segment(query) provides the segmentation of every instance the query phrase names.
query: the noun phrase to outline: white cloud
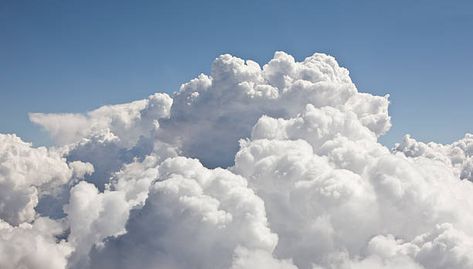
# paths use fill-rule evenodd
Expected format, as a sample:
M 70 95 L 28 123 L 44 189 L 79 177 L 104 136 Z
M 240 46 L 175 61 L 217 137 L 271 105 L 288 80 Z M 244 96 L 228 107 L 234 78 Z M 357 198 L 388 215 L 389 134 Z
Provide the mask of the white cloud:
M 61 235 L 64 231 L 62 225 L 51 220 L 41 218 L 36 220 L 33 224 L 25 223 L 18 226 L 12 226 L 0 219 L 0 267 L 6 269 L 16 269 L 20 268 L 31 269 L 62 269 L 67 267 L 67 258 L 72 249 L 65 240 L 57 240 L 57 236 Z
M 172 104 L 172 100 L 167 94 L 161 93 L 157 93 L 145 99 L 124 104 L 104 106 L 90 112 L 85 115 L 79 114 L 56 114 L 30 113 L 30 120 L 35 123 L 41 126 L 50 133 L 52 137 L 58 144 L 63 145 L 79 142 L 84 138 L 109 131 L 120 140 L 120 144 L 126 147 L 133 147 L 141 136 L 149 136 L 149 133 L 154 129 L 158 119 L 169 117 L 169 111 Z
M 261 116 L 266 115 L 274 117 L 291 118 L 302 112 L 308 104 L 316 108 L 328 107 L 339 108 L 360 118 L 360 123 L 375 135 L 379 136 L 390 128 L 390 119 L 387 112 L 388 103 L 387 98 L 358 93 L 345 68 L 339 67 L 334 58 L 323 54 L 315 54 L 298 63 L 290 56 L 282 52 L 277 52 L 272 60 L 262 68 L 253 61 L 245 61 L 229 55 L 221 55 L 213 63 L 211 76 L 202 75 L 181 86 L 180 91 L 175 94 L 169 122 L 164 121 L 160 132 L 171 144 L 178 144 L 185 155 L 199 158 L 207 167 L 226 166 L 233 164 L 233 156 L 238 150 L 238 139 L 249 137 L 253 126 Z
M 406 156 L 415 158 L 418 157 L 423 157 L 440 161 L 451 167 L 455 174 L 462 179 L 467 179 L 473 182 L 473 134 L 466 134 L 465 137 L 451 144 L 443 145 L 432 142 L 428 143 L 419 142 L 407 135 L 404 138 L 402 142 L 396 145 L 394 150 L 405 154 Z
M 97 189 L 94 185 L 82 181 L 71 189 L 71 195 L 69 204 L 65 206 L 65 211 L 67 215 L 70 229 L 70 233 L 68 237 L 68 242 L 75 248 L 70 259 L 70 264 L 79 268 L 86 266 L 88 262 L 88 254 L 91 248 L 96 244 L 100 244 L 106 237 L 119 235 L 125 232 L 124 228 L 129 214 L 129 206 L 125 198 L 124 192 L 105 191 L 104 193 L 99 193 Z
M 132 212 L 126 228 L 127 233 L 120 237 L 107 241 L 104 248 L 96 250 L 91 263 L 91 268 L 229 268 L 236 258 L 235 268 L 241 268 L 241 264 L 258 264 L 262 262 L 273 264 L 282 263 L 280 268 L 295 268 L 288 262 L 275 260 L 271 254 L 277 242 L 277 236 L 269 230 L 263 202 L 248 186 L 245 179 L 223 169 L 210 170 L 204 167 L 196 160 L 179 157 L 166 160 L 158 167 L 159 175 L 150 189 L 149 196 L 143 207 Z M 115 256 L 117 252 L 125 255 Z
M 372 236 L 390 234 L 403 240 L 415 240 L 419 235 L 430 232 L 437 225 L 449 223 L 464 233 L 450 244 L 469 244 L 469 237 L 473 234 L 471 212 L 473 204 L 471 197 L 473 186 L 470 181 L 461 181 L 450 165 L 423 157 L 407 158 L 401 154 L 392 154 L 377 142 L 351 114 L 332 113 L 308 107 L 303 114 L 287 120 L 264 117 L 255 125 L 251 140 L 241 141 L 241 148 L 236 157 L 236 164 L 231 170 L 248 178 L 250 187 L 264 200 L 271 228 L 279 235 L 279 242 L 275 252 L 279 258 L 292 258 L 299 268 L 310 268 L 313 263 L 330 268 L 344 265 L 329 259 L 335 253 L 345 253 L 349 256 L 361 256 L 348 267 L 368 267 L 378 268 L 383 264 L 389 268 L 404 267 L 399 264 L 410 263 L 414 268 L 420 264 L 430 268 L 456 268 L 465 263 L 466 251 L 458 252 L 445 251 L 441 253 L 442 259 L 452 260 L 453 266 L 446 262 L 435 267 L 420 255 L 387 258 L 369 256 L 365 251 Z
M 15 135 L 8 135 L 0 134 L 0 218 L 9 223 L 15 225 L 27 221 L 32 221 L 36 215 L 35 208 L 41 195 L 54 192 L 57 187 L 66 183 L 72 177 L 72 172 L 63 158 L 58 153 L 44 147 L 34 148 L 29 144 L 24 142 Z
M 31 120 L 46 129 L 57 142 L 59 148 L 34 148 L 12 135 L 0 135 L 0 210 L 1 226 L 0 247 L 14 254 L 10 260 L 0 255 L 0 268 L 44 268 L 45 262 L 39 249 L 50 255 L 53 263 L 49 268 L 165 268 L 170 269 L 193 268 L 243 269 L 264 268 L 297 269 L 394 268 L 472 268 L 473 234 L 473 137 L 468 134 L 462 139 L 449 145 L 418 142 L 408 136 L 392 151 L 377 142 L 379 137 L 389 130 L 388 97 L 358 92 L 346 69 L 339 66 L 333 57 L 317 53 L 299 62 L 288 54 L 279 51 L 265 66 L 224 54 L 214 61 L 210 75 L 201 75 L 185 84 L 171 97 L 165 94 L 155 94 L 146 99 L 125 104 L 102 107 L 85 114 L 30 114 Z M 33 239 L 41 241 L 36 249 L 24 244 Z

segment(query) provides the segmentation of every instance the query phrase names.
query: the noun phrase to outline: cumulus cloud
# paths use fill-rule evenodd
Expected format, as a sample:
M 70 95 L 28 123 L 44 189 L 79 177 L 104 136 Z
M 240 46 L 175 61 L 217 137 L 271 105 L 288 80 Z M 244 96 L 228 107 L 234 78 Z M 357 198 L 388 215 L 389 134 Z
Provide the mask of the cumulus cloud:
M 380 144 L 377 139 L 391 128 L 388 97 L 359 92 L 351 80 L 347 69 L 340 67 L 333 57 L 317 53 L 299 62 L 285 52 L 276 52 L 273 59 L 264 65 L 225 54 L 215 59 L 210 75 L 202 74 L 181 86 L 172 96 L 158 93 L 145 99 L 125 104 L 105 106 L 84 114 L 30 114 L 31 120 L 49 132 L 57 145 L 51 148 L 35 148 L 13 135 L 0 135 L 0 252 L 12 254 L 0 257 L 1 268 L 47 268 L 79 269 L 94 268 L 153 268 L 286 269 L 411 268 L 420 269 L 473 268 L 473 176 L 473 136 L 469 133 L 462 139 L 449 145 L 419 142 L 408 136 L 391 150 Z
M 172 104 L 172 99 L 166 93 L 157 93 L 145 99 L 124 104 L 104 106 L 89 112 L 85 115 L 81 114 L 56 114 L 30 113 L 30 121 L 43 127 L 59 145 L 72 144 L 70 143 L 79 142 L 84 138 L 110 131 L 119 141 L 124 147 L 132 147 L 138 140 L 142 136 L 149 136 L 149 134 L 157 125 L 158 119 L 169 117 L 169 111 Z
M 250 60 L 245 61 L 229 55 L 221 55 L 213 63 L 211 76 L 202 75 L 181 86 L 180 91 L 175 94 L 170 119 L 164 122 L 162 133 L 172 144 L 178 144 L 185 155 L 198 158 L 209 167 L 232 165 L 234 155 L 238 150 L 238 140 L 249 136 L 253 126 L 262 115 L 285 118 L 291 118 L 302 112 L 308 104 L 316 108 L 329 107 L 338 107 L 359 117 L 361 124 L 378 136 L 390 129 L 390 122 L 387 110 L 388 102 L 387 97 L 379 97 L 368 94 L 358 93 L 348 74 L 348 70 L 339 66 L 333 57 L 321 54 L 315 54 L 301 62 L 296 62 L 292 56 L 282 52 L 277 52 L 272 60 L 262 67 Z
M 0 134 L 0 218 L 9 223 L 15 225 L 33 220 L 35 216 L 35 208 L 41 195 L 47 194 L 55 191 L 58 186 L 66 183 L 72 177 L 72 170 L 58 153 L 45 147 L 33 148 L 31 144 L 23 142 L 20 138 L 14 135 L 8 135 Z M 78 167 L 78 162 L 74 166 Z
M 351 130 L 345 135 L 342 130 L 333 137 L 343 135 L 345 139 L 337 141 L 348 146 L 337 146 L 346 150 L 336 153 L 336 158 L 326 155 L 327 151 L 316 153 L 321 146 L 317 138 L 324 140 L 326 137 L 311 136 L 315 141 L 310 142 L 297 137 L 293 139 L 270 139 L 259 136 L 256 140 L 242 141 L 241 149 L 236 156 L 236 164 L 232 169 L 247 178 L 251 187 L 265 202 L 267 214 L 272 230 L 279 235 L 279 243 L 275 252 L 279 258 L 292 258 L 299 268 L 310 268 L 314 263 L 324 268 L 343 268 L 343 263 L 333 261 L 333 253 L 342 253 L 364 259 L 350 261 L 361 268 L 380 268 L 380 264 L 386 264 L 387 268 L 406 267 L 397 263 L 412 261 L 428 268 L 456 268 L 449 265 L 432 267 L 430 259 L 424 259 L 416 253 L 386 257 L 366 252 L 370 241 L 376 235 L 390 235 L 401 240 L 415 240 L 418 236 L 429 232 L 438 225 L 446 225 L 466 233 L 455 238 L 460 245 L 468 245 L 472 233 L 471 220 L 472 201 L 470 197 L 473 187 L 470 181 L 461 181 L 450 168 L 442 163 L 423 158 L 411 159 L 399 154 L 394 155 L 375 142 L 366 145 L 374 148 L 354 151 L 363 155 L 358 158 L 349 152 L 352 147 L 350 139 Z M 441 252 L 443 259 L 451 259 L 460 264 L 469 257 L 463 252 L 455 253 L 447 250 Z M 305 127 L 296 126 L 299 135 L 306 133 Z M 268 137 L 273 138 L 273 133 L 269 132 Z M 356 134 L 351 139 L 359 139 Z
M 125 235 L 107 241 L 103 249 L 98 248 L 93 256 L 91 268 L 230 268 L 235 258 L 235 268 L 241 268 L 241 263 L 260 263 L 259 258 L 277 265 L 282 262 L 273 259 L 271 254 L 277 242 L 277 235 L 271 232 L 268 226 L 263 201 L 248 188 L 246 180 L 242 177 L 223 169 L 210 170 L 202 166 L 197 160 L 179 157 L 166 160 L 158 168 L 158 176 L 150 188 L 148 197 L 143 207 L 133 211 L 128 222 Z M 117 256 L 117 253 L 128 253 L 123 256 Z M 259 252 L 256 256 L 253 251 Z M 143 253 L 143 248 L 148 250 Z
M 406 135 L 401 143 L 397 143 L 394 149 L 395 151 L 404 153 L 406 156 L 415 158 L 419 157 L 423 157 L 439 161 L 451 167 L 455 174 L 462 179 L 467 179 L 473 182 L 473 134 L 466 134 L 465 137 L 451 144 L 444 145 L 432 142 L 428 143 L 419 142 L 408 135 Z
M 61 224 L 45 218 L 39 218 L 32 224 L 26 223 L 16 226 L 12 226 L 0 219 L 0 267 L 7 269 L 29 268 L 42 269 L 62 269 L 67 267 L 67 258 L 72 249 L 66 241 L 56 239 L 64 232 L 64 228 Z

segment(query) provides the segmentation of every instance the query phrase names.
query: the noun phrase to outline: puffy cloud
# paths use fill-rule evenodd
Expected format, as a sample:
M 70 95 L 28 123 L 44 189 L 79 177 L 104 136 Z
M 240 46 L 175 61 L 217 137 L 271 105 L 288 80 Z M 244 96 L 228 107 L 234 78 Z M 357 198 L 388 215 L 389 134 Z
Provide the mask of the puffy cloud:
M 292 261 L 288 260 L 276 260 L 267 252 L 259 250 L 249 250 L 245 248 L 236 248 L 233 263 L 231 269 L 245 269 L 249 268 L 272 269 L 296 269 L 297 267 L 292 264 Z
M 15 225 L 33 220 L 36 213 L 35 208 L 41 195 L 47 194 L 55 191 L 57 187 L 67 182 L 72 177 L 72 171 L 59 153 L 44 147 L 37 148 L 33 148 L 31 144 L 23 142 L 21 139 L 14 135 L 8 135 L 0 134 L 0 218 L 9 223 Z
M 96 244 L 101 243 L 104 238 L 111 236 L 118 235 L 125 232 L 124 227 L 128 217 L 129 211 L 129 207 L 125 197 L 124 192 L 106 191 L 103 193 L 99 193 L 97 188 L 93 185 L 82 181 L 76 185 L 71 189 L 70 202 L 66 206 L 65 211 L 67 215 L 70 229 L 70 233 L 68 237 L 68 241 L 74 248 L 70 261 L 71 265 L 82 268 L 88 263 L 88 254 L 91 248 Z
M 368 257 L 364 259 L 347 260 L 343 261 L 343 267 L 352 268 L 453 268 L 464 269 L 473 267 L 473 259 L 471 255 L 473 248 L 473 238 L 460 231 L 455 229 L 451 224 L 446 223 L 438 225 L 430 232 L 418 236 L 408 243 L 391 235 L 382 236 L 380 234 L 369 241 L 367 249 Z
M 172 104 L 172 100 L 167 94 L 161 93 L 157 93 L 145 99 L 124 104 L 104 106 L 90 112 L 85 115 L 79 114 L 56 114 L 30 113 L 30 120 L 35 123 L 41 126 L 50 133 L 52 137 L 58 144 L 63 145 L 81 141 L 82 139 L 108 131 L 118 138 L 121 144 L 125 147 L 133 147 L 141 136 L 148 136 L 151 131 L 158 126 L 158 119 L 169 117 L 169 111 Z
M 41 218 L 36 220 L 33 224 L 25 223 L 15 227 L 10 225 L 0 219 L 0 267 L 6 269 L 16 269 L 20 268 L 31 269 L 64 269 L 67 265 L 67 258 L 72 249 L 65 240 L 57 240 L 57 236 L 61 235 L 64 231 L 64 227 L 59 223 L 53 221 L 46 218 Z
M 262 200 L 248 187 L 245 179 L 222 169 L 210 170 L 204 167 L 196 160 L 179 157 L 166 160 L 158 168 L 159 175 L 150 189 L 149 196 L 143 207 L 133 211 L 126 228 L 127 233 L 121 236 L 107 241 L 104 248 L 97 248 L 92 259 L 91 268 L 222 268 L 230 268 L 235 258 L 234 268 L 242 268 L 243 264 L 254 265 L 269 262 L 269 265 L 277 265 L 281 268 L 294 268 L 289 262 L 275 260 L 271 254 L 277 242 L 277 237 L 269 229 Z
M 380 97 L 365 93 L 358 93 L 345 68 L 340 67 L 333 57 L 322 54 L 315 54 L 301 62 L 296 62 L 293 57 L 282 52 L 277 52 L 272 60 L 261 68 L 258 64 L 250 60 L 245 61 L 227 54 L 219 57 L 213 62 L 211 76 L 202 75 L 182 85 L 180 90 L 174 94 L 173 99 L 164 94 L 154 94 L 147 99 L 125 104 L 102 107 L 86 114 L 48 114 L 34 113 L 30 114 L 31 120 L 45 128 L 59 144 L 78 142 L 85 138 L 96 136 L 108 131 L 117 139 L 116 143 L 129 149 L 135 145 L 141 137 L 149 137 L 154 130 L 163 142 L 177 146 L 187 156 L 199 158 L 208 167 L 227 166 L 233 164 L 233 156 L 238 150 L 238 140 L 249 136 L 253 125 L 263 115 L 287 118 L 296 116 L 309 104 L 317 108 L 328 106 L 338 108 L 351 113 L 360 119 L 360 123 L 377 136 L 381 135 L 391 127 L 387 109 L 388 105 L 387 97 Z
M 373 141 L 377 140 L 375 134 L 362 124 L 354 113 L 350 112 L 343 112 L 331 107 L 324 107 L 320 109 L 314 107 L 313 105 L 308 104 L 302 114 L 287 120 L 281 119 L 275 119 L 267 116 L 263 116 L 254 127 L 252 133 L 252 137 L 256 139 L 260 138 L 277 139 L 303 139 L 309 142 L 316 148 L 338 135 L 346 137 L 353 141 L 363 140 L 364 139 Z
M 457 230 L 450 224 L 441 224 L 443 225 L 438 225 L 432 233 L 422 235 L 416 238 L 411 244 L 414 245 L 413 249 L 416 251 L 412 254 L 416 256 L 417 260 L 427 268 L 458 268 L 460 269 L 473 268 L 473 258 L 471 254 L 473 250 L 473 237 L 461 231 Z
M 65 211 L 68 217 L 69 229 L 68 241 L 74 249 L 69 260 L 69 264 L 71 268 L 89 268 L 89 253 L 92 248 L 103 246 L 104 240 L 109 237 L 115 237 L 125 233 L 125 227 L 131 209 L 137 209 L 142 207 L 147 199 L 150 186 L 158 177 L 158 165 L 162 162 L 161 158 L 157 156 L 149 155 L 142 161 L 135 161 L 124 166 L 119 172 L 115 173 L 110 183 L 106 185 L 106 190 L 100 192 L 94 184 L 81 181 L 70 190 L 70 198 L 69 202 L 65 207 Z M 162 157 L 167 156 L 166 152 L 160 151 Z
M 0 135 L 0 243 L 1 253 L 13 253 L 11 259 L 0 255 L 0 268 L 42 268 L 46 265 L 43 254 L 51 256 L 51 268 L 85 269 L 90 268 L 211 268 L 228 269 L 273 268 L 286 269 L 410 268 L 421 269 L 472 268 L 473 234 L 473 160 L 473 136 L 468 134 L 462 139 L 449 145 L 418 142 L 408 136 L 391 151 L 377 142 L 379 137 L 389 130 L 388 97 L 359 92 L 350 79 L 348 70 L 339 66 L 333 57 L 317 53 L 299 62 L 284 52 L 276 52 L 273 59 L 263 66 L 228 55 L 215 58 L 210 76 L 202 74 L 185 84 L 171 97 L 166 94 L 154 94 L 146 99 L 119 105 L 105 106 L 84 114 L 31 114 L 30 119 L 47 130 L 60 147 L 56 148 L 35 148 L 12 135 Z M 24 242 L 36 242 L 36 249 Z
M 279 236 L 279 243 L 276 249 L 276 254 L 283 258 L 293 258 L 296 265 L 302 268 L 310 268 L 312 264 L 321 263 L 330 253 L 348 248 L 355 253 L 359 252 L 375 230 L 377 219 L 376 197 L 369 183 L 359 175 L 344 169 L 333 169 L 331 165 L 326 158 L 316 155 L 309 144 L 302 140 L 273 140 L 261 139 L 248 143 L 244 143 L 236 158 L 235 171 L 247 177 L 250 185 L 265 202 L 268 217 L 271 227 Z
M 30 117 L 31 121 L 41 126 L 50 133 L 57 144 L 64 145 L 61 149 L 69 162 L 80 161 L 89 163 L 93 165 L 94 171 L 86 176 L 86 180 L 94 184 L 102 191 L 111 178 L 124 164 L 132 162 L 134 158 L 143 158 L 152 152 L 154 147 L 163 148 L 163 142 L 155 142 L 156 131 L 159 127 L 159 121 L 169 117 L 170 110 L 173 100 L 166 93 L 156 93 L 145 99 L 125 104 L 103 106 L 84 115 L 80 114 L 53 114 L 31 113 Z
M 330 107 L 339 108 L 345 112 L 352 113 L 353 117 L 360 119 L 360 123 L 377 137 L 390 129 L 390 120 L 387 110 L 388 104 L 387 97 L 380 97 L 358 92 L 348 75 L 348 70 L 339 66 L 333 57 L 317 53 L 301 62 L 296 62 L 293 57 L 282 52 L 277 52 L 272 60 L 261 68 L 258 64 L 250 60 L 246 61 L 229 55 L 222 55 L 215 60 L 212 66 L 211 76 L 201 75 L 188 83 L 182 85 L 180 91 L 175 94 L 170 119 L 163 122 L 161 131 L 170 143 L 178 144 L 185 155 L 198 158 L 209 167 L 232 165 L 234 155 L 238 150 L 238 139 L 249 137 L 253 126 L 261 116 L 265 115 L 274 117 L 291 118 L 302 112 L 308 104 L 315 108 Z
M 394 150 L 405 154 L 406 156 L 415 158 L 418 157 L 424 157 L 442 162 L 449 166 L 451 166 L 453 170 L 461 179 L 467 179 L 473 182 L 473 134 L 466 134 L 465 137 L 451 144 L 443 145 L 432 142 L 428 143 L 419 142 L 407 135 L 406 135 L 401 143 L 396 144 Z
M 279 242 L 274 254 L 281 258 L 292 258 L 299 268 L 311 268 L 314 263 L 325 268 L 353 268 L 408 267 L 417 268 L 425 263 L 421 255 L 387 257 L 371 256 L 365 252 L 367 244 L 374 235 L 391 234 L 397 238 L 409 241 L 443 223 L 450 223 L 464 233 L 466 239 L 473 234 L 471 217 L 473 184 L 467 181 L 461 181 L 456 173 L 445 163 L 422 157 L 410 158 L 398 153 L 392 153 L 376 142 L 376 138 L 352 115 L 332 109 L 315 109 L 309 105 L 305 112 L 289 120 L 262 117 L 254 127 L 251 139 L 242 141 L 240 151 L 236 154 L 235 165 L 231 170 L 248 178 L 249 185 L 264 200 L 271 228 L 279 235 Z M 458 253 L 447 251 L 440 253 L 444 259 L 464 262 L 462 258 L 457 258 Z M 344 263 L 332 257 L 338 253 L 359 257 Z M 427 264 L 426 268 L 453 268 L 446 263 L 437 267 Z M 463 237 L 459 236 L 455 243 L 463 244 Z

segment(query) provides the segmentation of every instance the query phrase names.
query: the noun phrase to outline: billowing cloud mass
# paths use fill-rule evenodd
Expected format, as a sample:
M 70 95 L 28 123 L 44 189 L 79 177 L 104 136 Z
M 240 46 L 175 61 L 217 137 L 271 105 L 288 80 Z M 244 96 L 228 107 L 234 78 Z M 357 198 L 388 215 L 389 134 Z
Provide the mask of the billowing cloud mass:
M 214 61 L 210 75 L 203 74 L 184 84 L 174 94 L 157 93 L 145 99 L 125 104 L 105 106 L 84 114 L 54 114 L 32 113 L 30 119 L 50 133 L 57 146 L 36 148 L 14 135 L 0 135 L 0 268 L 39 268 L 68 269 L 107 268 L 180 269 L 306 269 L 409 268 L 422 269 L 473 268 L 473 135 L 467 133 L 464 138 L 449 145 L 419 142 L 407 135 L 392 151 L 378 142 L 378 138 L 390 130 L 389 96 L 376 96 L 358 91 L 345 68 L 340 67 L 333 57 L 323 54 L 315 54 L 300 62 L 284 52 L 276 52 L 273 59 L 263 66 L 228 55 L 222 55 Z

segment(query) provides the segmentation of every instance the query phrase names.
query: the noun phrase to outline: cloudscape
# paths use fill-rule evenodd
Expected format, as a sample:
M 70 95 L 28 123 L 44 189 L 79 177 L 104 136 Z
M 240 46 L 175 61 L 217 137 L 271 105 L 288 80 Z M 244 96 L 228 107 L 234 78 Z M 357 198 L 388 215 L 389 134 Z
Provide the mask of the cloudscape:
M 473 268 L 473 134 L 468 134 L 452 144 L 423 143 L 408 134 L 391 149 L 377 141 L 390 130 L 389 95 L 381 96 L 359 91 L 345 68 L 331 56 L 317 52 L 301 61 L 284 52 L 278 50 L 266 64 L 225 54 L 214 59 L 210 74 L 202 74 L 184 84 L 172 94 L 157 93 L 129 103 L 106 105 L 85 113 L 29 113 L 30 120 L 48 132 L 55 146 L 36 147 L 14 134 L 0 134 L 0 269 L 59 269 L 116 268 L 123 269 L 303 269 L 412 268 L 421 269 Z

